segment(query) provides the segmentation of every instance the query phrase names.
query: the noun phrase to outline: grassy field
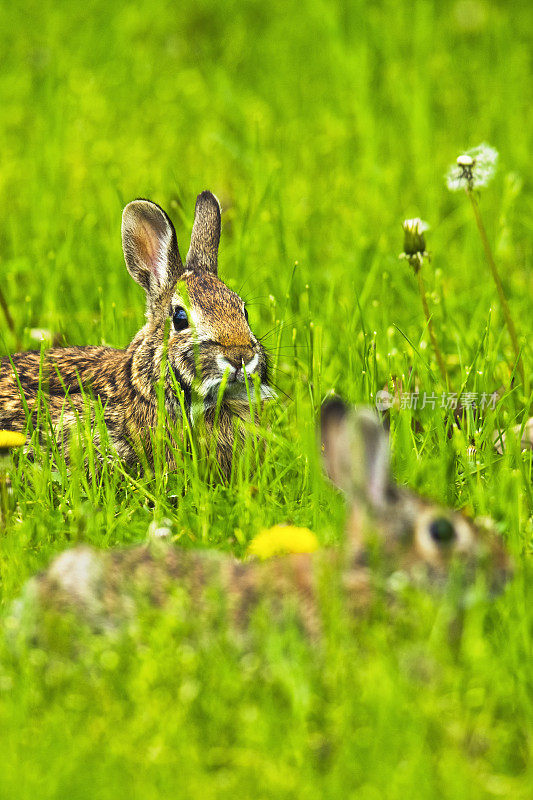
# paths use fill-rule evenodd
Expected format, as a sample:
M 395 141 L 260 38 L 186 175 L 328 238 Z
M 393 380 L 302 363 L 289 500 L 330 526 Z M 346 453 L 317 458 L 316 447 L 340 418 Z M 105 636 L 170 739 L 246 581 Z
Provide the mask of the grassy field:
M 224 206 L 219 274 L 246 299 L 254 331 L 267 337 L 280 399 L 266 412 L 271 432 L 264 464 L 250 480 L 241 471 L 230 486 L 210 486 L 195 475 L 130 476 L 110 467 L 99 480 L 78 466 L 51 465 L 45 448 L 32 463 L 20 457 L 11 475 L 16 508 L 0 535 L 1 600 L 5 610 L 27 579 L 67 546 L 82 541 L 104 548 L 145 539 L 150 522 L 170 518 L 173 535 L 183 544 L 242 553 L 261 528 L 286 521 L 311 528 L 324 545 L 341 541 L 344 515 L 342 500 L 320 475 L 313 431 L 323 397 L 334 390 L 351 402 L 370 403 L 393 376 L 407 392 L 501 392 L 499 402 L 478 421 L 469 412 L 460 430 L 442 404 L 391 411 L 391 439 L 395 478 L 438 500 L 495 520 L 518 564 L 517 575 L 501 598 L 467 608 L 462 639 L 452 647 L 447 636 L 451 599 L 412 595 L 399 618 L 380 606 L 353 627 L 332 604 L 323 646 L 313 649 L 295 632 L 259 624 L 253 651 L 238 646 L 227 633 L 184 615 L 150 614 L 122 639 L 88 641 L 77 659 L 33 648 L 18 658 L 7 644 L 0 645 L 0 797 L 5 798 L 284 798 L 531 798 L 533 785 L 532 548 L 531 456 L 511 444 L 503 457 L 491 445 L 494 430 L 507 430 L 530 415 L 531 398 L 520 383 L 508 390 L 513 351 L 467 199 L 446 189 L 444 173 L 462 150 L 488 140 L 501 154 L 498 174 L 479 199 L 522 346 L 525 372 L 531 376 L 533 221 L 533 107 L 531 61 L 533 10 L 529 2 L 317 0 L 228 1 L 30 2 L 0 7 L 0 280 L 16 328 L 13 333 L 2 320 L 0 354 L 38 346 L 31 329 L 47 329 L 59 343 L 125 346 L 143 322 L 143 295 L 125 271 L 120 242 L 120 210 L 134 197 L 150 197 L 170 211 L 183 253 L 187 250 L 195 196 L 209 187 Z M 424 266 L 429 306 L 450 379 L 445 387 L 430 344 L 415 277 L 398 255 L 403 246 L 402 220 L 415 215 L 428 220 L 431 263 Z

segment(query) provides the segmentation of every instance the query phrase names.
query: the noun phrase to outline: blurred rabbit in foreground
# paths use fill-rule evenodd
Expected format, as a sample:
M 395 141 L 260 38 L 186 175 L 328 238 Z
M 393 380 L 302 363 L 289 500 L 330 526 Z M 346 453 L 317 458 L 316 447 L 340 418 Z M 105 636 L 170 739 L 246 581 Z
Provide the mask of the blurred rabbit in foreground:
M 489 591 L 498 591 L 512 572 L 509 559 L 499 537 L 481 531 L 464 515 L 438 506 L 395 484 L 390 476 L 388 438 L 378 418 L 368 409 L 349 410 L 337 399 L 326 404 L 322 414 L 322 447 L 326 469 L 333 482 L 346 494 L 349 510 L 344 544 L 341 548 L 279 556 L 263 562 L 251 559 L 240 561 L 224 553 L 184 549 L 162 540 L 128 548 L 100 551 L 82 545 L 58 555 L 45 572 L 28 581 L 16 614 L 46 610 L 61 613 L 68 610 L 97 630 L 113 629 L 134 617 L 140 608 L 164 606 L 180 592 L 198 612 L 215 594 L 232 624 L 241 629 L 246 626 L 255 607 L 266 602 L 272 619 L 278 618 L 285 607 L 290 606 L 304 629 L 313 637 L 320 632 L 320 579 L 326 574 L 329 585 L 335 580 L 349 609 L 359 611 L 370 601 L 376 574 L 386 580 L 401 573 L 406 580 L 428 588 L 444 585 L 452 570 L 459 573 L 464 584 L 469 585 L 481 571 Z

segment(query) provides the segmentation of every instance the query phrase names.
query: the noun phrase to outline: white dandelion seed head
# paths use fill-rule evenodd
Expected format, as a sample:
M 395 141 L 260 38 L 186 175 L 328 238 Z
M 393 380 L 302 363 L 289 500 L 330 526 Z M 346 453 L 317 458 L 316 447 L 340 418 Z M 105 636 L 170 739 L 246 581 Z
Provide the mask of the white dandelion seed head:
M 457 165 L 454 165 L 449 168 L 446 174 L 446 180 L 447 188 L 451 191 L 458 191 L 464 188 L 468 185 L 468 181 L 465 178 L 463 168 Z
M 451 191 L 457 191 L 464 188 L 475 189 L 485 187 L 493 177 L 496 171 L 499 154 L 495 148 L 484 143 L 458 156 L 456 163 L 449 168 L 446 177 L 447 188 Z

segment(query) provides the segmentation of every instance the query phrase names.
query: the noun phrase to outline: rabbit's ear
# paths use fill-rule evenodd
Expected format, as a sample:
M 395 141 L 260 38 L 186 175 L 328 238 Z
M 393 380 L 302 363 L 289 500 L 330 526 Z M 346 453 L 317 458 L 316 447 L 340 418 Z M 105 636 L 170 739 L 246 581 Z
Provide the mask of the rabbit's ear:
M 150 201 L 139 199 L 128 204 L 124 209 L 122 219 L 122 243 L 126 265 L 130 274 L 145 290 L 150 295 L 157 295 L 163 290 L 172 289 L 183 271 L 183 266 L 178 248 L 175 230 L 167 214 L 156 204 Z
M 190 244 L 186 260 L 186 269 L 201 270 L 217 275 L 218 250 L 221 230 L 221 214 L 219 202 L 215 196 L 209 191 L 204 191 L 196 198 L 195 215 Z
M 384 508 L 390 500 L 391 482 L 388 437 L 376 415 L 368 407 L 355 410 L 348 409 L 339 399 L 327 402 L 322 411 L 322 444 L 327 472 L 332 481 L 348 495 L 362 498 L 369 506 L 377 511 Z
M 340 398 L 331 398 L 323 405 L 321 411 L 321 441 L 323 458 L 327 474 L 334 484 L 345 491 L 349 489 L 351 467 L 349 453 L 349 448 L 346 441 L 345 433 L 348 408 Z

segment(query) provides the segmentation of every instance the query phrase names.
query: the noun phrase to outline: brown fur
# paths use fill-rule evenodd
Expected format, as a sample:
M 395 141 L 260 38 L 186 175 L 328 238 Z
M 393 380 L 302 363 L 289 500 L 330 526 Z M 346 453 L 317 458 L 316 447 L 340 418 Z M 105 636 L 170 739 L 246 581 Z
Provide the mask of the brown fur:
M 221 553 L 185 550 L 161 540 L 135 547 L 102 552 L 83 546 L 62 553 L 43 574 L 29 582 L 25 595 L 31 608 L 73 612 L 98 630 L 115 627 L 134 616 L 142 606 L 163 606 L 175 592 L 184 592 L 195 610 L 203 609 L 215 589 L 224 600 L 231 625 L 245 631 L 256 607 L 262 605 L 275 625 L 288 610 L 312 639 L 319 635 L 321 628 L 320 591 L 335 591 L 335 584 L 343 591 L 347 608 L 356 613 L 369 604 L 377 576 L 387 590 L 393 591 L 394 580 L 407 580 L 427 588 L 441 587 L 456 566 L 466 586 L 482 571 L 490 591 L 499 589 L 511 573 L 509 559 L 498 537 L 485 533 L 463 515 L 438 506 L 394 484 L 390 478 L 386 436 L 377 419 L 364 409 L 353 415 L 336 405 L 325 411 L 323 423 L 323 447 L 327 469 L 346 493 L 350 504 L 344 548 L 307 554 L 292 554 L 261 562 L 250 560 L 242 562 Z M 452 534 L 448 539 L 435 538 L 434 524 L 447 520 Z
M 260 603 L 267 602 L 271 616 L 280 620 L 289 597 L 294 598 L 302 628 L 313 637 L 320 631 L 320 618 L 316 601 L 316 580 L 319 559 L 312 555 L 296 554 L 271 560 L 262 564 L 240 562 L 217 552 L 182 550 L 159 540 L 145 545 L 101 553 L 85 546 L 66 551 L 55 560 L 47 571 L 33 580 L 31 593 L 37 591 L 40 605 L 63 612 L 73 610 L 98 630 L 113 627 L 135 616 L 141 606 L 163 607 L 175 590 L 186 593 L 193 607 L 199 611 L 208 604 L 207 595 L 217 589 L 224 598 L 231 623 L 238 630 L 246 630 L 254 611 Z
M 102 347 L 55 348 L 42 355 L 38 352 L 24 352 L 2 360 L 0 366 L 0 428 L 23 431 L 27 424 L 25 405 L 35 426 L 38 414 L 37 399 L 39 388 L 44 390 L 54 431 L 63 446 L 67 445 L 68 437 L 93 400 L 100 400 L 111 441 L 119 456 L 129 464 L 135 463 L 142 449 L 151 460 L 152 435 L 157 424 L 158 404 L 157 385 L 161 375 L 163 356 L 168 360 L 164 382 L 165 410 L 170 420 L 180 421 L 181 405 L 176 393 L 176 384 L 180 387 L 187 412 L 193 425 L 201 413 L 208 429 L 212 429 L 217 394 L 225 372 L 229 375 L 226 393 L 220 411 L 220 430 L 217 434 L 217 456 L 223 474 L 228 476 L 231 470 L 235 423 L 249 417 L 242 366 L 250 366 L 249 376 L 258 375 L 262 397 L 273 396 L 268 387 L 268 369 L 266 353 L 248 325 L 242 300 L 217 277 L 217 252 L 220 235 L 220 211 L 216 197 L 205 191 L 197 199 L 193 232 L 186 264 L 182 263 L 173 226 L 164 211 L 149 201 L 133 201 L 124 210 L 122 231 L 125 260 L 130 274 L 145 290 L 147 297 L 147 322 L 125 350 Z M 189 326 L 182 330 L 172 324 L 176 308 L 185 309 Z M 167 454 L 170 468 L 175 465 L 170 450 Z

